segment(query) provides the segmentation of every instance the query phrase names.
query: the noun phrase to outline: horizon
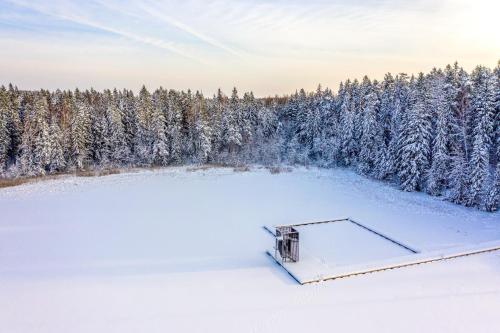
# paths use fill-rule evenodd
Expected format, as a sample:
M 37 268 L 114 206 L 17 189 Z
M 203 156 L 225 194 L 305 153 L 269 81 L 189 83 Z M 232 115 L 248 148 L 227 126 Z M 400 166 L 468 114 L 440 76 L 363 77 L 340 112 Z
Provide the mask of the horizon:
M 24 90 L 46 89 L 50 90 L 123 89 L 138 91 L 143 84 L 151 91 L 161 86 L 167 89 L 201 91 L 207 96 L 213 95 L 219 88 L 226 93 L 236 86 L 240 92 L 251 91 L 258 97 L 290 95 L 299 90 L 314 91 L 319 84 L 336 91 L 340 82 L 365 76 L 380 81 L 386 73 L 427 73 L 435 67 L 442 68 L 456 61 L 469 72 L 478 64 L 493 68 L 497 63 L 500 53 L 500 44 L 495 37 L 495 14 L 500 8 L 498 3 L 488 0 L 473 4 L 463 1 L 445 1 L 438 4 L 428 0 L 414 2 L 361 0 L 353 2 L 343 1 L 328 2 L 319 0 L 304 4 L 294 1 L 245 0 L 236 2 L 225 0 L 204 1 L 194 0 L 180 4 L 173 1 L 153 2 L 128 1 L 124 2 L 96 0 L 82 4 L 73 1 L 61 0 L 42 5 L 23 0 L 2 0 L 0 4 L 0 39 L 4 47 L 0 53 L 4 60 L 0 63 L 3 85 L 12 84 Z
M 10 85 L 21 91 L 29 91 L 48 90 L 50 93 L 59 90 L 64 92 L 67 91 L 73 92 L 77 90 L 82 91 L 87 91 L 94 90 L 101 93 L 108 90 L 112 91 L 116 90 L 120 92 L 124 90 L 128 91 L 132 91 L 136 96 L 144 86 L 150 93 L 161 89 L 182 92 L 201 93 L 202 96 L 206 98 L 212 98 L 209 96 L 216 96 L 219 89 L 225 97 L 230 95 L 229 91 L 236 89 L 240 98 L 242 98 L 242 95 L 248 93 L 252 93 L 256 99 L 260 99 L 280 97 L 289 97 L 303 90 L 304 90 L 306 94 L 314 93 L 320 86 L 322 91 L 330 90 L 336 95 L 338 92 L 338 88 L 326 86 L 319 82 L 315 89 L 296 88 L 293 92 L 280 94 L 257 96 L 252 90 L 246 91 L 240 90 L 236 85 L 226 91 L 220 87 L 216 89 L 216 91 L 210 94 L 206 94 L 201 90 L 194 90 L 189 88 L 185 89 L 177 89 L 160 86 L 156 87 L 149 87 L 144 84 L 140 85 L 137 89 L 111 87 L 99 89 L 95 89 L 94 87 L 87 87 L 83 88 L 78 86 L 74 88 L 59 88 L 49 89 L 41 87 L 36 89 L 24 89 L 11 82 L 0 84 L 0 86 L 8 89 Z M 388 72 L 384 75 L 392 75 L 395 77 L 401 74 L 405 74 L 410 77 L 414 77 L 420 73 L 403 73 L 405 72 L 395 73 Z M 354 78 L 348 78 L 338 83 L 338 85 L 347 81 L 354 82 L 354 81 L 361 82 L 363 78 L 359 77 Z M 442 67 L 432 67 L 438 70 L 442 70 L 449 65 L 453 66 L 456 62 L 459 68 L 463 68 L 457 61 L 453 64 L 447 64 Z M 464 68 L 465 71 L 470 74 L 471 71 L 479 66 L 483 66 L 489 69 L 493 69 L 488 66 L 480 64 L 473 67 L 473 69 L 468 70 Z M 373 78 L 366 76 L 372 81 L 382 82 L 384 79 L 377 78 Z M 496 64 L 500 66 L 500 59 Z M 424 76 L 429 73 L 423 72 Z

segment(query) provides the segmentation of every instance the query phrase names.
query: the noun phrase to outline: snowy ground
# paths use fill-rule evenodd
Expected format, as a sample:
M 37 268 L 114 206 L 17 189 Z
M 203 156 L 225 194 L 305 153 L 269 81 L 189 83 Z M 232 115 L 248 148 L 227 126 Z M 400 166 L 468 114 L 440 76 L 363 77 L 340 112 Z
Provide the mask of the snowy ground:
M 422 251 L 432 251 L 476 244 L 500 239 L 500 215 L 481 212 L 453 205 L 422 194 L 405 193 L 345 170 L 301 170 L 275 175 L 262 169 L 236 174 L 230 168 L 188 172 L 184 167 L 95 178 L 66 178 L 0 190 L 0 323 L 2 332 L 274 332 L 278 331 L 301 332 L 324 331 L 497 332 L 500 325 L 500 253 L 496 252 L 304 286 L 300 286 L 264 253 L 270 242 L 269 236 L 261 229 L 262 225 L 287 224 L 349 216 Z M 353 245 L 363 247 L 364 243 L 353 241 Z

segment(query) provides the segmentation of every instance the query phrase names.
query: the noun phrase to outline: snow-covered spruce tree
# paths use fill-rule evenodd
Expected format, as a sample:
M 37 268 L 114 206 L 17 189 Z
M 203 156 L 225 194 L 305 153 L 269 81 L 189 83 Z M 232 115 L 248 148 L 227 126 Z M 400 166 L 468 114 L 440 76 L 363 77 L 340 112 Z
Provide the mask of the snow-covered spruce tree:
M 13 164 L 17 155 L 19 147 L 21 141 L 22 127 L 23 127 L 20 114 L 22 113 L 22 108 L 20 104 L 21 96 L 20 92 L 10 84 L 9 85 L 8 93 L 10 101 L 9 115 L 7 124 L 10 140 L 9 163 Z
M 469 181 L 470 187 L 467 200 L 465 205 L 472 206 L 481 207 L 484 201 L 490 169 L 490 151 L 491 139 L 493 135 L 493 117 L 495 108 L 494 101 L 494 82 L 490 71 L 486 67 L 479 66 L 473 71 L 472 78 L 471 107 L 474 111 L 476 124 L 473 131 L 473 143 L 470 163 L 471 167 Z
M 401 159 L 399 155 L 401 151 L 400 142 L 402 142 L 402 136 L 401 129 L 403 121 L 409 113 L 410 102 L 411 96 L 409 79 L 407 75 L 402 73 L 396 77 L 394 87 L 394 104 L 392 111 L 390 130 L 391 135 L 388 147 L 388 168 L 387 173 L 396 175 L 400 168 L 400 164 Z
M 222 93 L 221 89 L 218 89 L 217 93 L 207 104 L 207 108 L 209 111 L 209 121 L 212 134 L 211 141 L 211 146 L 212 148 L 209 158 L 210 162 L 221 163 L 220 153 L 223 149 L 223 129 L 222 116 L 224 112 L 225 106 L 227 102 L 227 97 Z
M 310 105 L 308 97 L 303 88 L 292 98 L 292 104 L 285 110 L 288 117 L 287 121 L 283 123 L 283 133 L 288 133 L 288 139 L 284 141 L 285 145 L 284 148 L 286 152 L 287 158 L 290 163 L 308 164 L 308 158 L 309 152 L 307 144 L 307 131 L 305 128 L 305 124 Z
M 468 126 L 468 122 L 470 110 L 469 106 L 470 98 L 470 83 L 468 74 L 455 63 L 453 67 L 448 65 L 445 70 L 445 79 L 446 83 L 445 88 L 446 92 L 452 112 L 450 119 L 450 143 L 451 169 L 449 179 L 449 189 L 447 199 L 458 204 L 464 204 L 467 199 L 467 195 L 469 187 L 469 158 L 470 152 L 468 136 L 469 136 Z
M 71 169 L 82 170 L 87 164 L 89 157 L 90 126 L 90 120 L 89 116 L 90 110 L 87 104 L 80 95 L 78 91 L 75 94 L 75 107 L 72 114 L 69 129 L 70 133 L 69 144 L 69 165 Z
M 380 103 L 377 91 L 377 85 L 369 85 L 365 90 L 363 98 L 362 123 L 362 131 L 360 147 L 360 152 L 358 160 L 358 170 L 365 175 L 373 175 L 376 165 L 377 157 L 377 153 L 381 148 L 382 144 L 381 141 L 379 124 L 377 121 L 377 115 Z
M 212 144 L 211 139 L 212 133 L 207 113 L 207 109 L 206 102 L 202 94 L 197 92 L 195 98 L 195 108 L 194 131 L 193 137 L 194 153 L 195 161 L 198 163 L 205 163 L 209 162 L 209 158 L 212 148 Z
M 469 183 L 470 185 L 469 191 L 466 203 L 469 206 L 474 206 L 478 207 L 481 205 L 488 176 L 489 159 L 486 139 L 484 135 L 477 134 L 474 141 L 470 164 L 471 166 Z M 487 126 L 483 119 L 477 127 L 483 127 Z
M 306 130 L 308 134 L 309 146 L 308 148 L 310 161 L 319 165 L 323 164 L 323 149 L 325 148 L 325 144 L 323 141 L 323 135 L 326 118 L 326 116 L 329 112 L 326 97 L 329 93 L 327 89 L 323 91 L 321 85 L 319 85 L 315 93 L 310 100 L 310 111 L 307 116 Z
M 63 136 L 59 126 L 55 120 L 53 120 L 49 127 L 49 147 L 50 153 L 48 169 L 49 173 L 61 172 L 65 170 L 66 166 L 66 161 L 64 156 L 63 145 Z
M 21 175 L 31 176 L 44 175 L 48 169 L 50 162 L 50 148 L 49 131 L 47 121 L 47 117 L 48 107 L 46 97 L 40 94 L 31 97 L 34 99 L 33 106 L 28 112 L 27 116 L 30 121 L 26 121 L 22 137 L 22 141 L 18 159 L 18 170 Z
M 492 157 L 493 165 L 496 165 L 493 179 L 490 184 L 486 199 L 485 208 L 488 211 L 494 211 L 498 210 L 500 203 L 500 60 L 494 72 L 495 99 L 494 134 L 495 135 L 492 147 Z
M 424 78 L 422 72 L 418 78 L 412 85 L 412 101 L 409 109 L 402 119 L 399 147 L 399 166 L 398 173 L 401 189 L 408 191 L 422 190 L 425 182 L 426 169 L 429 163 L 431 132 L 431 126 L 429 114 L 426 105 L 426 96 Z
M 325 89 L 320 98 L 316 97 L 315 106 L 319 113 L 319 119 L 317 119 L 318 124 L 317 126 L 319 133 L 314 139 L 313 150 L 316 157 L 316 163 L 320 166 L 327 167 L 333 165 L 336 161 L 333 160 L 334 156 L 337 156 L 338 152 L 338 116 L 336 112 L 336 107 L 334 95 L 330 89 Z
M 63 172 L 67 170 L 68 164 L 70 135 L 69 127 L 70 119 L 74 105 L 72 96 L 72 92 L 58 90 L 51 95 L 49 106 L 49 134 L 52 140 L 54 134 L 60 135 L 59 142 L 62 154 L 62 161 L 64 162 L 64 166 L 59 170 L 55 170 L 53 166 L 49 168 L 49 172 L 53 173 L 56 172 Z M 58 125 L 58 133 L 56 133 L 55 129 L 50 127 L 54 124 Z M 51 156 L 52 154 L 52 145 L 56 144 L 52 141 L 51 145 Z
M 377 123 L 379 127 L 381 139 L 380 144 L 376 152 L 375 161 L 375 169 L 372 175 L 377 179 L 386 179 L 392 171 L 392 167 L 391 156 L 389 152 L 389 146 L 393 136 L 392 130 L 392 119 L 394 115 L 395 102 L 394 77 L 390 74 L 386 74 L 384 80 L 381 84 L 380 101 L 379 115 L 377 119 Z
M 194 126 L 196 115 L 196 108 L 195 103 L 196 93 L 194 94 L 189 90 L 185 93 L 181 93 L 180 136 L 179 144 L 180 153 L 176 163 L 192 163 L 195 159 L 195 152 L 194 145 L 195 137 Z
M 138 123 L 138 127 L 135 146 L 137 155 L 136 160 L 139 165 L 146 166 L 152 165 L 153 161 L 152 148 L 154 135 L 152 125 L 153 104 L 152 97 L 144 85 L 139 94 L 136 104 Z
M 2 86 L 0 89 L 0 176 L 4 172 L 7 166 L 8 156 L 11 141 L 9 136 L 7 124 L 8 120 L 9 106 L 10 108 L 9 101 L 6 89 Z
M 123 119 L 124 117 L 119 107 L 119 93 L 115 90 L 112 95 L 108 92 L 108 96 L 106 97 L 105 114 L 104 118 L 105 120 L 105 143 L 107 147 L 106 150 L 110 152 L 109 157 L 109 163 L 114 166 L 128 165 L 132 161 L 131 152 L 128 144 L 127 144 L 125 128 Z
M 9 167 L 15 164 L 21 140 L 22 126 L 19 114 L 21 108 L 20 101 L 20 92 L 10 84 L 7 90 L 4 86 L 0 87 L 0 134 L 1 138 L 0 147 L 0 174 L 9 169 Z
M 353 82 L 351 94 L 351 107 L 353 111 L 353 145 L 352 160 L 351 162 L 353 166 L 357 165 L 359 160 L 360 146 L 361 139 L 363 128 L 363 119 L 364 97 L 366 91 L 370 89 L 371 83 L 368 77 L 364 75 L 361 85 L 356 78 Z
M 152 140 L 151 157 L 154 164 L 157 165 L 163 166 L 167 164 L 169 155 L 167 138 L 165 132 L 165 119 L 163 114 L 161 110 L 157 107 L 153 109 L 151 120 Z
M 257 125 L 254 137 L 257 148 L 256 159 L 265 165 L 270 165 L 281 162 L 279 139 L 277 130 L 278 126 L 278 118 L 276 112 L 276 104 L 274 103 L 268 107 L 263 107 L 259 108 L 257 116 Z
M 172 163 L 180 163 L 182 159 L 182 137 L 183 103 L 184 96 L 173 90 L 167 92 L 165 91 L 160 92 L 160 97 L 157 103 L 159 103 L 165 119 L 166 127 L 165 129 L 166 133 L 166 139 L 168 143 L 169 155 L 169 161 Z
M 447 197 L 448 200 L 454 203 L 462 205 L 466 202 L 468 196 L 469 186 L 469 172 L 470 170 L 469 163 L 463 154 L 456 154 L 452 155 L 451 164 L 451 171 L 449 176 L 449 180 L 450 188 Z
M 244 93 L 243 99 L 240 102 L 240 106 L 238 109 L 237 118 L 237 122 L 239 126 L 242 139 L 242 150 L 240 154 L 240 161 L 244 163 L 252 162 L 254 159 L 254 132 L 255 127 L 256 129 L 257 108 L 257 104 L 254 96 L 252 92 L 248 93 Z
M 448 180 L 450 169 L 451 155 L 449 150 L 450 146 L 450 128 L 451 106 L 450 101 L 446 93 L 445 76 L 440 72 L 436 72 L 430 79 L 430 98 L 429 105 L 435 117 L 436 121 L 434 128 L 432 155 L 432 160 L 428 176 L 427 192 L 433 195 L 441 195 L 444 188 L 448 187 Z
M 137 155 L 138 133 L 139 123 L 134 95 L 131 91 L 124 90 L 118 94 L 117 101 L 118 110 L 122 116 L 122 121 L 125 141 L 127 146 L 130 153 L 129 162 L 132 164 L 136 164 L 137 159 Z
M 106 128 L 105 107 L 106 101 L 104 101 L 102 96 L 98 94 L 93 90 L 86 92 L 87 98 L 91 100 L 89 117 L 90 119 L 90 130 L 89 151 L 90 159 L 97 167 L 106 166 L 109 161 L 111 152 L 108 149 L 106 134 Z
M 178 122 L 178 132 L 177 139 L 172 144 L 172 152 L 178 156 L 173 156 L 173 162 L 178 164 L 183 162 L 184 157 L 187 157 L 190 152 L 186 149 L 190 147 L 189 140 L 189 128 L 192 123 L 193 117 L 193 98 L 192 94 L 190 90 L 186 91 L 188 92 L 181 91 L 179 95 L 179 99 L 178 103 L 179 107 Z
M 494 211 L 498 210 L 500 203 L 500 159 L 499 161 L 500 155 L 500 112 L 497 103 L 496 116 L 496 124 L 497 128 L 496 133 L 496 164 L 494 176 L 489 187 L 485 204 L 485 209 L 488 211 Z
M 241 148 L 242 144 L 242 136 L 240 131 L 240 127 L 237 121 L 238 121 L 237 115 L 239 111 L 238 97 L 236 88 L 234 88 L 232 94 L 231 98 L 229 102 L 226 106 L 222 115 L 222 134 L 223 138 L 222 140 L 225 151 L 227 155 L 225 162 L 233 164 L 237 162 L 237 154 Z
M 308 164 L 312 152 L 313 140 L 313 135 L 315 123 L 313 113 L 314 115 L 313 105 L 311 98 L 301 91 L 299 102 L 299 108 L 296 113 L 295 121 L 293 126 L 294 128 L 294 149 L 297 163 Z
M 295 93 L 288 97 L 285 104 L 279 106 L 278 100 L 273 100 L 276 103 L 278 120 L 277 132 L 279 133 L 278 138 L 278 149 L 280 152 L 280 159 L 286 163 L 290 164 L 295 162 L 296 154 L 296 148 L 292 146 L 292 141 L 296 142 L 295 137 L 295 121 L 299 106 L 299 94 L 297 90 Z M 265 101 L 264 104 L 268 105 L 273 101 Z
M 342 98 L 340 112 L 340 126 L 341 130 L 340 141 L 340 164 L 346 166 L 351 165 L 355 159 L 356 144 L 354 136 L 354 121 L 355 115 L 354 110 L 354 104 L 352 94 L 352 85 L 348 79 L 344 86 L 344 91 Z

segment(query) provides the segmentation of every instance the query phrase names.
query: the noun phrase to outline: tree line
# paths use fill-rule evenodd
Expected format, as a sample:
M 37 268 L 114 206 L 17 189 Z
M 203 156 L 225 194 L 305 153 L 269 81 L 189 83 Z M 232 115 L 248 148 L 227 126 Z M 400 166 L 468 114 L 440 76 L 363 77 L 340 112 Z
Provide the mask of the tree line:
M 396 75 L 386 74 L 382 81 L 364 79 L 341 82 L 337 93 L 320 87 L 312 94 L 301 90 L 289 96 L 257 98 L 250 92 L 239 96 L 235 87 L 229 97 L 220 92 L 209 99 L 199 92 L 169 90 L 160 88 L 150 93 L 144 86 L 136 96 L 131 90 L 79 91 L 22 91 L 11 85 L 0 88 L 0 173 L 2 177 L 21 177 L 93 169 L 137 166 L 141 167 L 207 163 L 234 165 L 254 163 L 269 165 L 294 164 L 327 167 L 349 167 L 366 176 L 396 184 L 404 191 L 422 191 L 462 205 L 493 211 L 498 209 L 500 193 L 500 64 L 492 70 L 480 65 L 469 74 L 457 64 L 412 76 L 403 73 Z

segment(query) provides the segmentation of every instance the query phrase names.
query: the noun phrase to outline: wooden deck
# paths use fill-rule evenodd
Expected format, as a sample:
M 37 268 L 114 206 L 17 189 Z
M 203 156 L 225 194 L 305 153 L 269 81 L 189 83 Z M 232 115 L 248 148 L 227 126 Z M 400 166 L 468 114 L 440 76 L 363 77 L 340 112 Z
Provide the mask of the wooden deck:
M 415 260 L 411 260 L 382 265 L 365 269 L 354 269 L 351 271 L 346 271 L 338 274 L 326 275 L 316 279 L 310 279 L 304 280 L 295 275 L 287 264 L 282 264 L 280 260 L 274 257 L 274 254 L 269 251 L 266 253 L 279 265 L 296 281 L 300 284 L 303 285 L 325 281 L 346 278 L 366 274 L 379 272 L 396 269 L 441 261 L 442 261 L 474 255 L 497 251 L 500 251 L 500 245 L 491 246 L 468 251 L 464 251 L 442 255 L 430 255 L 429 257 L 415 258 Z
M 309 222 L 289 225 L 296 227 L 318 224 L 342 222 L 349 222 L 401 247 L 410 252 L 410 254 L 403 257 L 389 258 L 386 260 L 358 265 L 343 266 L 330 270 L 322 271 L 316 278 L 312 278 L 311 274 L 305 275 L 303 271 L 315 270 L 314 261 L 309 258 L 302 258 L 305 260 L 294 263 L 282 263 L 280 259 L 275 257 L 274 251 L 270 250 L 266 251 L 269 256 L 279 265 L 298 283 L 302 285 L 343 278 L 395 269 L 442 261 L 486 253 L 500 250 L 500 241 L 480 244 L 473 246 L 435 251 L 423 253 L 407 245 L 393 239 L 377 231 L 349 218 L 325 221 Z M 265 226 L 263 227 L 272 237 L 276 236 L 272 227 Z M 301 264 L 309 267 L 300 267 Z

